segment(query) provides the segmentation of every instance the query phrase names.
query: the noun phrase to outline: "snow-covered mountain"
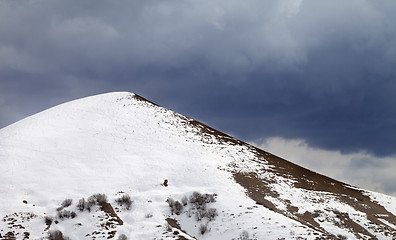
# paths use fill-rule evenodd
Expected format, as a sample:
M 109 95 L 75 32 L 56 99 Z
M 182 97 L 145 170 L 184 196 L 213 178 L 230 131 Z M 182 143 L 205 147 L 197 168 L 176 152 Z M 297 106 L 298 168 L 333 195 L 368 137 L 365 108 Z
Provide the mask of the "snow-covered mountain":
M 396 239 L 396 198 L 356 188 L 308 170 L 226 135 L 192 119 L 158 106 L 135 94 L 121 92 L 94 96 L 66 103 L 29 117 L 0 130 L 0 239 L 227 239 Z

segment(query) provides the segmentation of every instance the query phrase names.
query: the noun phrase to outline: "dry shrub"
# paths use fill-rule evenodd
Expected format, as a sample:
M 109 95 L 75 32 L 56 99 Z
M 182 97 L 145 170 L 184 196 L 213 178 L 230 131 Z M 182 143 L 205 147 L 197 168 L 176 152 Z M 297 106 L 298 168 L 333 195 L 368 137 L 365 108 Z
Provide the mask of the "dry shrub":
M 204 235 L 207 231 L 208 230 L 207 225 L 201 224 L 199 228 L 199 233 L 202 235 Z
M 124 194 L 124 195 L 119 198 L 118 197 L 115 201 L 121 206 L 124 206 L 125 204 L 126 209 L 129 210 L 132 204 L 132 201 L 129 195 L 128 194 Z
M 61 204 L 62 207 L 65 208 L 71 205 L 72 203 L 72 199 L 65 199 Z

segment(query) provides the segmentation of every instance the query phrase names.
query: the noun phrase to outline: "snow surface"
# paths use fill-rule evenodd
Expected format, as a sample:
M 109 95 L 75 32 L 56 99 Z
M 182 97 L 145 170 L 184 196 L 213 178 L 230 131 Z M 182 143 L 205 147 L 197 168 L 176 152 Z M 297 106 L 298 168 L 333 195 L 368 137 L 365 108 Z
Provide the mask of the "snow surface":
M 21 237 L 24 232 L 29 232 L 31 240 L 45 237 L 48 231 L 44 222 L 44 216 L 56 216 L 56 210 L 64 199 L 73 199 L 73 205 L 65 209 L 75 210 L 78 216 L 74 219 L 60 220 L 58 224 L 52 224 L 50 230 L 58 229 L 71 239 L 92 239 L 88 235 L 100 228 L 98 221 L 103 211 L 82 212 L 76 211 L 75 203 L 82 198 L 86 198 L 95 193 L 105 193 L 113 207 L 117 206 L 115 199 L 125 193 L 129 194 L 133 201 L 131 209 L 120 208 L 117 214 L 125 223 L 116 227 L 115 239 L 123 233 L 130 239 L 172 239 L 174 235 L 167 231 L 166 217 L 177 219 L 182 229 L 197 239 L 238 239 L 242 230 L 248 230 L 251 239 L 316 239 L 321 233 L 285 216 L 258 205 L 245 194 L 246 190 L 234 181 L 231 171 L 224 171 L 233 163 L 237 162 L 241 171 L 257 168 L 246 160 L 253 160 L 256 156 L 245 146 L 222 143 L 213 136 L 203 136 L 197 127 L 189 123 L 190 119 L 166 109 L 138 99 L 132 93 L 120 92 L 94 96 L 66 103 L 34 115 L 0 130 L 0 219 L 18 213 L 14 218 L 25 228 L 18 230 Z M 217 201 L 207 205 L 217 209 L 218 215 L 214 221 L 203 220 L 198 222 L 187 214 L 172 215 L 166 200 L 170 197 L 178 201 L 196 191 L 203 193 L 217 193 Z M 291 199 L 302 213 L 311 208 L 325 210 L 329 204 L 361 221 L 365 219 L 364 215 L 329 196 L 327 202 L 314 204 L 314 201 L 303 201 L 312 193 L 291 187 L 290 180 L 279 179 L 279 184 L 273 187 L 283 194 L 280 199 Z M 396 214 L 396 198 L 367 191 L 371 198 L 385 206 L 387 210 Z M 355 235 L 325 221 L 321 226 L 328 231 L 354 239 Z M 210 231 L 202 235 L 198 232 L 199 225 L 207 223 Z M 7 221 L 0 221 L 0 234 L 4 235 L 8 230 Z M 393 238 L 373 232 L 380 240 Z M 282 200 L 268 198 L 281 208 Z M 28 220 L 21 215 L 29 213 L 36 215 Z M 95 239 L 105 239 L 108 235 L 97 235 Z M 170 184 L 166 187 L 162 184 L 166 178 Z

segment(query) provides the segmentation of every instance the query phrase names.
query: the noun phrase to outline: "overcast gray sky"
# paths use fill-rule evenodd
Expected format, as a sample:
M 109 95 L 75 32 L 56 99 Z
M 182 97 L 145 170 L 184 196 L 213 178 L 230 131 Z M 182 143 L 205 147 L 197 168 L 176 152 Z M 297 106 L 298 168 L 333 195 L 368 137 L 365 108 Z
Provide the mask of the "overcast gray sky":
M 0 128 L 52 106 L 81 97 L 112 91 L 130 91 L 141 95 L 163 106 L 199 120 L 236 137 L 271 150 L 276 145 L 292 151 L 287 157 L 292 161 L 303 149 L 323 153 L 316 161 L 302 158 L 301 164 L 310 167 L 325 161 L 344 167 L 343 174 L 337 171 L 327 174 L 362 185 L 361 181 L 346 178 L 352 171 L 361 175 L 374 174 L 381 175 L 385 170 L 396 169 L 396 2 L 391 0 L 372 1 L 364 0 L 322 0 L 282 0 L 272 1 L 212 0 L 84 1 L 36 0 L 24 1 L 2 0 L 0 4 Z M 396 178 L 389 174 L 386 179 L 372 178 L 371 183 L 376 190 L 396 194 Z M 291 148 L 286 146 L 300 146 L 299 150 Z M 335 153 L 344 157 L 334 159 Z

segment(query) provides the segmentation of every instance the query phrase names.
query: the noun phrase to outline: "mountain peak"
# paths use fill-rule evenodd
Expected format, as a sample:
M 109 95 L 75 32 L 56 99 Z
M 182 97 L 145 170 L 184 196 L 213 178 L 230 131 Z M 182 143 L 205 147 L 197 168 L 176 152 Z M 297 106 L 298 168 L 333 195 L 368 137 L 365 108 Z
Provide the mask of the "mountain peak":
M 0 218 L 0 239 L 26 238 L 37 239 L 58 234 L 65 239 L 121 239 L 125 237 L 132 239 L 283 239 L 392 239 L 396 234 L 396 200 L 392 197 L 356 188 L 301 167 L 236 139 L 199 122 L 159 106 L 135 94 L 126 92 L 116 92 L 84 98 L 60 105 L 27 118 L 0 130 L 0 162 L 3 170 L 0 176 Z

